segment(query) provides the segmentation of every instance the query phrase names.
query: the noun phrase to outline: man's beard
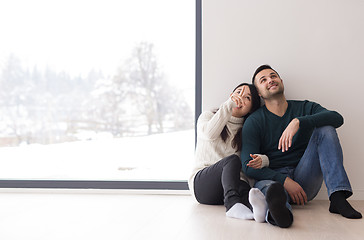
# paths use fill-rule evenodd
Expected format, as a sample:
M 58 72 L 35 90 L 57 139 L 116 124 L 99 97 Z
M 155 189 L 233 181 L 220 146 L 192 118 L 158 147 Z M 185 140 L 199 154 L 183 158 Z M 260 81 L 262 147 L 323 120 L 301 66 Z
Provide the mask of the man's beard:
M 277 92 L 271 93 L 270 94 L 269 89 L 266 96 L 261 95 L 262 99 L 265 100 L 273 99 L 278 97 L 284 94 L 284 87 L 279 87 L 279 90 Z

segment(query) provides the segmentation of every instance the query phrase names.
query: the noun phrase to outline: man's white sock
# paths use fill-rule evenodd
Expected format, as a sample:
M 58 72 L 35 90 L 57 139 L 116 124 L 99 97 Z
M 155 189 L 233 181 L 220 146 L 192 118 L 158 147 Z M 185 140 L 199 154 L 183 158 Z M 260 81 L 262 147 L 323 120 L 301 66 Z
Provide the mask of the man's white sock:
M 246 220 L 249 219 L 254 219 L 253 214 L 253 212 L 246 206 L 241 203 L 236 203 L 226 212 L 226 216 L 228 217 L 242 219 Z
M 268 207 L 265 198 L 264 194 L 258 189 L 256 188 L 252 188 L 249 192 L 249 201 L 253 208 L 253 212 L 255 221 L 260 222 L 265 222 L 265 219 Z

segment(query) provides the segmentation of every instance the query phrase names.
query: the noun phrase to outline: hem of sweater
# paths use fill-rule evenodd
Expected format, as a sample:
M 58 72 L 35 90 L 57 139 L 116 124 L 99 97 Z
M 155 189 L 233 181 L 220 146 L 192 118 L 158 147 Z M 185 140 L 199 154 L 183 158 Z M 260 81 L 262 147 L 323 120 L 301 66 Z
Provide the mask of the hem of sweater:
M 188 181 L 188 184 L 189 190 L 192 196 L 195 200 L 197 202 L 198 202 L 196 196 L 195 197 L 194 186 L 194 181 L 196 174 L 197 176 L 198 171 L 194 173 L 193 173 L 190 177 Z
M 262 160 L 262 164 L 260 168 L 260 169 L 266 167 L 270 166 L 269 165 L 269 160 L 268 156 L 260 154 L 253 154 L 256 155 L 260 156 Z

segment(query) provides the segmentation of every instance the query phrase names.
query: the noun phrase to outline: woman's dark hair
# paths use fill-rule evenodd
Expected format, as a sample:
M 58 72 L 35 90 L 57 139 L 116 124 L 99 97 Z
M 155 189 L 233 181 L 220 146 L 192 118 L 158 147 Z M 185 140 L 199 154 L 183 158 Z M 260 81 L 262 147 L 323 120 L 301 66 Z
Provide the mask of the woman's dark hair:
M 252 99 L 252 107 L 250 112 L 245 116 L 244 117 L 246 118 L 260 107 L 261 103 L 259 95 L 254 85 L 246 83 L 243 83 L 238 85 L 238 86 L 234 88 L 233 92 L 238 88 L 242 86 L 248 86 L 250 90 Z M 232 147 L 238 150 L 236 152 L 241 151 L 242 145 L 242 128 L 240 128 L 234 137 L 232 143 Z M 226 140 L 230 134 L 226 126 L 225 125 L 220 135 L 223 141 L 226 142 Z M 215 113 L 219 110 L 217 109 L 213 112 Z

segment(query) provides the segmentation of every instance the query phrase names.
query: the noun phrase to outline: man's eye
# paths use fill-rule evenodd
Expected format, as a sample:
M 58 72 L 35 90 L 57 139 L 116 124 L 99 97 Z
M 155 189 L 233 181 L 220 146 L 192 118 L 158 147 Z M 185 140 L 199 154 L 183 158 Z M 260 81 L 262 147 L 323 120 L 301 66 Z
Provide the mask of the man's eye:
M 262 83 L 265 82 L 266 79 L 264 78 L 263 80 L 262 78 L 260 82 Z
M 272 75 L 271 78 L 273 79 L 277 77 L 276 75 Z

